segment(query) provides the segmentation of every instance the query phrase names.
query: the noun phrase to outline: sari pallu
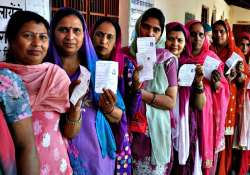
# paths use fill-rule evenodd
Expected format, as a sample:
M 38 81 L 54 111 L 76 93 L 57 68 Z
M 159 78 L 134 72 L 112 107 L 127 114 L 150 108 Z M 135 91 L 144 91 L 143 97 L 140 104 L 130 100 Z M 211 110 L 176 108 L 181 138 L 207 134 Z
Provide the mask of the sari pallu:
M 225 150 L 219 153 L 218 160 L 218 164 L 217 173 L 222 175 L 227 174 L 228 174 L 230 170 L 232 167 L 232 158 L 233 136 L 235 128 L 236 122 L 237 108 L 236 110 L 237 104 L 242 98 L 244 93 L 239 93 L 236 84 L 235 80 L 234 80 L 230 82 L 229 81 L 230 93 L 230 97 L 226 116 L 225 129 Z M 245 57 L 244 56 L 239 48 L 236 47 L 232 30 L 231 30 L 230 26 L 227 21 L 223 21 L 224 23 L 224 27 L 226 28 L 227 32 L 228 41 L 228 45 L 225 47 L 220 51 L 213 45 L 210 46 L 210 49 L 214 51 L 219 57 L 224 64 L 227 60 L 232 54 L 234 52 L 241 56 L 243 58 Z M 245 71 L 246 69 L 246 64 L 244 60 L 243 61 Z
M 0 65 L 1 68 L 7 68 L 19 75 L 23 81 L 27 89 L 29 95 L 32 112 L 32 122 L 35 138 L 35 142 L 37 150 L 40 163 L 40 174 L 46 173 L 51 174 L 71 174 L 72 170 L 70 165 L 66 147 L 66 143 L 64 143 L 59 127 L 60 114 L 64 113 L 68 110 L 69 106 L 69 95 L 68 90 L 70 82 L 65 72 L 61 68 L 56 65 L 50 63 L 46 63 L 35 65 L 24 65 L 7 63 L 1 62 Z
M 203 79 L 204 89 L 204 93 L 206 97 L 206 102 L 201 112 L 197 111 L 198 116 L 197 119 L 197 126 L 199 146 L 199 150 L 202 161 L 203 174 L 208 174 L 210 168 L 215 164 L 213 163 L 215 154 L 225 148 L 224 141 L 224 129 L 223 129 L 225 122 L 227 108 L 229 96 L 229 89 L 227 81 L 223 75 L 223 63 L 221 63 L 217 69 L 221 75 L 220 86 L 216 91 L 212 90 L 210 82 L 205 78 Z M 209 41 L 205 38 L 202 48 L 201 52 L 196 56 L 192 56 L 189 58 L 184 60 L 180 60 L 180 64 L 199 64 L 203 65 L 205 60 L 207 56 L 209 56 L 218 60 L 219 60 L 218 56 L 213 52 L 209 50 Z M 192 25 L 198 23 L 202 23 L 199 21 L 193 20 L 186 24 L 186 26 L 189 30 Z M 181 108 L 179 112 L 183 111 Z M 179 93 L 182 94 L 182 92 Z M 196 111 L 196 109 L 193 110 Z

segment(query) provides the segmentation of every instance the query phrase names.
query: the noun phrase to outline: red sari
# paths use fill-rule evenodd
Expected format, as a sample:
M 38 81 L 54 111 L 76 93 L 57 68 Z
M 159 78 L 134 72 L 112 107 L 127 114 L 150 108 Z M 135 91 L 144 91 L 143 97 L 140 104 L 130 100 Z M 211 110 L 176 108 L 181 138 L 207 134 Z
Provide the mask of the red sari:
M 241 98 L 242 94 L 237 90 L 235 81 L 231 81 L 230 83 L 229 81 L 230 91 L 230 98 L 228 107 L 227 111 L 225 127 L 225 150 L 219 153 L 218 160 L 218 165 L 217 174 L 222 175 L 226 175 L 230 172 L 232 164 L 232 154 L 233 140 L 234 136 L 233 136 L 236 123 L 236 117 L 237 113 L 236 108 L 238 106 L 237 104 Z M 217 46 L 211 45 L 210 49 L 214 51 L 225 64 L 227 60 L 232 54 L 234 52 L 241 56 L 243 58 L 245 57 L 244 56 L 240 49 L 236 47 L 233 34 L 231 29 L 230 26 L 227 21 L 224 21 L 224 26 L 226 27 L 228 40 L 228 45 L 221 50 L 219 52 L 216 47 Z M 246 65 L 245 62 L 244 65 Z

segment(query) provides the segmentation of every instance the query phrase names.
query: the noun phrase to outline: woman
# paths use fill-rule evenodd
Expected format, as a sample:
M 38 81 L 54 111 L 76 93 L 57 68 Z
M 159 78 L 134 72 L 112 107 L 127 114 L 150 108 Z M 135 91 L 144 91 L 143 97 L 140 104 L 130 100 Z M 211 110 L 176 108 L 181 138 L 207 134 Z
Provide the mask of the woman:
M 234 149 L 235 166 L 236 174 L 242 175 L 247 174 L 250 164 L 250 135 L 250 121 L 248 115 L 250 111 L 249 110 L 249 104 L 250 100 L 249 95 L 249 90 L 248 86 L 249 82 L 249 78 L 244 81 L 246 81 L 245 86 L 245 93 L 243 109 L 244 110 L 239 113 L 238 122 L 237 120 L 238 125 L 236 126 L 236 130 L 234 138 Z M 238 35 L 239 40 L 238 45 L 245 57 L 245 61 L 247 62 L 248 70 L 249 73 L 249 59 L 250 51 L 249 47 L 250 41 L 250 34 L 246 32 L 243 32 Z
M 187 87 L 179 87 L 176 105 L 172 112 L 173 119 L 172 132 L 173 145 L 175 149 L 178 153 L 175 152 L 175 160 L 173 170 L 170 174 L 189 174 L 193 173 L 194 169 L 194 157 L 189 155 L 194 155 L 194 153 L 197 149 L 197 123 L 196 118 L 192 111 L 195 110 L 202 110 L 205 100 L 203 90 L 203 85 L 202 81 L 203 77 L 201 66 L 197 66 L 196 69 L 195 80 L 193 84 L 193 88 Z M 177 22 L 171 22 L 166 25 L 166 48 L 176 56 L 180 65 L 185 64 L 186 60 L 190 59 L 191 51 L 191 44 L 189 38 L 189 33 L 183 25 Z M 193 101 L 194 103 L 189 108 L 189 101 Z
M 7 25 L 6 34 L 9 45 L 9 50 L 7 56 L 7 63 L 1 63 L 0 67 L 4 68 L 8 68 L 18 74 L 23 80 L 29 95 L 32 112 L 32 120 L 36 146 L 40 163 L 40 174 L 71 174 L 72 172 L 69 161 L 65 144 L 62 137 L 59 127 L 60 114 L 66 112 L 69 107 L 69 98 L 68 89 L 70 82 L 64 71 L 57 66 L 49 63 L 41 63 L 46 55 L 48 47 L 48 36 L 49 26 L 46 20 L 36 13 L 27 11 L 19 11 L 13 14 Z M 68 115 L 67 120 L 70 121 L 72 116 Z M 72 125 L 70 122 L 64 125 Z
M 135 174 L 162 174 L 169 173 L 171 168 L 168 164 L 170 162 L 171 152 L 171 131 L 169 110 L 174 107 L 175 103 L 177 88 L 176 61 L 173 55 L 165 49 L 156 49 L 157 60 L 154 66 L 154 79 L 149 81 L 145 81 L 141 87 L 142 100 L 139 111 L 131 120 L 130 125 L 134 123 L 139 123 L 138 127 L 130 128 L 133 134 L 132 145 L 132 155 L 134 159 L 133 172 Z M 136 55 L 137 50 L 136 39 L 139 37 L 155 37 L 156 43 L 159 41 L 164 29 L 164 24 L 165 20 L 164 16 L 160 10 L 155 8 L 150 8 L 141 16 L 141 21 L 136 28 L 136 37 L 130 48 L 124 48 L 124 52 L 129 55 L 134 62 L 136 62 Z
M 121 96 L 118 89 L 116 96 L 110 89 L 104 89 L 104 94 L 98 94 L 94 92 L 95 82 L 95 64 L 98 59 L 90 39 L 86 25 L 82 15 L 76 10 L 69 8 L 62 8 L 54 16 L 51 23 L 51 42 L 49 55 L 50 61 L 59 65 L 66 71 L 72 82 L 77 81 L 80 77 L 84 75 L 87 70 L 91 73 L 91 77 L 90 81 L 89 90 L 82 101 L 82 105 L 78 107 L 83 117 L 80 131 L 78 135 L 70 140 L 69 141 L 69 145 L 68 152 L 73 170 L 75 174 L 93 174 L 97 175 L 108 174 L 114 174 L 115 165 L 116 147 L 114 136 L 107 120 L 113 123 L 118 123 L 124 114 L 125 107 Z M 79 70 L 86 70 L 83 72 Z M 87 69 L 83 67 L 84 65 Z
M 0 125 L 0 134 L 1 142 L 0 157 L 0 172 L 6 175 L 14 175 L 18 174 L 37 175 L 39 174 L 39 162 L 36 151 L 33 131 L 32 128 L 31 107 L 30 109 L 28 94 L 26 89 L 21 79 L 14 73 L 7 69 L 2 69 L 1 67 L 0 72 Z
M 201 145 L 199 149 L 201 153 L 202 165 L 203 174 L 209 174 L 216 162 L 212 162 L 217 159 L 215 158 L 217 153 L 223 150 L 225 146 L 224 139 L 224 129 L 227 107 L 229 99 L 229 89 L 227 81 L 223 75 L 223 63 L 220 63 L 217 69 L 211 73 L 211 77 L 210 81 L 208 76 L 203 80 L 205 96 L 206 96 L 206 102 L 203 108 L 200 116 L 198 122 L 198 134 L 199 132 L 198 138 Z M 217 60 L 220 60 L 217 55 L 213 52 L 209 50 L 209 42 L 205 36 L 203 25 L 200 21 L 193 20 L 187 23 L 186 26 L 190 32 L 190 36 L 192 47 L 192 58 L 187 62 L 203 65 L 205 61 L 208 56 L 213 58 Z M 212 111 L 211 106 L 213 106 Z
M 133 75 L 135 68 L 133 64 L 126 55 L 122 54 L 120 50 L 121 48 L 121 32 L 119 24 L 111 19 L 107 17 L 103 17 L 98 20 L 95 24 L 91 33 L 93 44 L 94 47 L 98 56 L 102 60 L 111 60 L 119 62 L 119 72 L 120 72 L 118 85 L 124 99 L 126 103 L 126 114 L 129 116 L 133 116 L 137 108 L 138 103 L 138 99 L 141 97 L 139 92 L 136 87 L 135 81 L 133 81 Z M 119 124 L 111 124 L 112 129 L 116 139 L 117 149 L 116 170 L 116 174 L 132 174 L 131 167 L 132 162 L 131 155 L 131 151 L 129 142 L 129 138 L 127 126 L 127 119 L 125 115 L 123 115 Z
M 226 77 L 228 81 L 230 90 L 230 96 L 226 119 L 225 128 L 225 150 L 219 153 L 218 162 L 219 160 L 218 169 L 218 173 L 222 175 L 227 174 L 231 171 L 232 165 L 232 155 L 233 137 L 236 124 L 236 118 L 238 111 L 242 110 L 241 106 L 243 98 L 244 90 L 244 79 L 244 75 L 240 69 L 244 68 L 246 70 L 246 64 L 243 60 L 243 67 L 241 63 L 238 63 L 235 69 L 231 69 L 231 71 Z M 235 45 L 233 34 L 229 25 L 227 21 L 220 20 L 215 22 L 212 26 L 213 34 L 213 43 L 209 48 L 214 51 L 219 57 L 224 64 L 228 59 L 234 52 L 244 58 L 244 56 L 240 50 Z M 229 69 L 225 64 L 224 73 Z M 239 108 L 235 107 L 239 105 Z

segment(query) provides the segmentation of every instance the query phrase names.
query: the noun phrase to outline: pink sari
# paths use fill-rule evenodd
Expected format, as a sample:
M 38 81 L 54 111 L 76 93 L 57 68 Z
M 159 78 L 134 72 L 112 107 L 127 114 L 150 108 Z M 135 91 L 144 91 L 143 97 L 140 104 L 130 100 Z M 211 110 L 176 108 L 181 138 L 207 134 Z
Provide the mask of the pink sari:
M 70 166 L 69 160 L 65 143 L 59 129 L 60 114 L 66 112 L 69 107 L 69 97 L 68 90 L 70 81 L 65 71 L 60 68 L 56 65 L 49 63 L 45 63 L 37 65 L 25 65 L 13 64 L 1 62 L 0 65 L 1 68 L 7 68 L 19 75 L 22 79 L 27 89 L 30 98 L 30 102 L 32 110 L 32 119 L 33 127 L 35 138 L 36 146 L 40 162 L 40 174 L 72 174 L 72 170 Z
M 223 64 L 222 61 L 217 70 L 221 73 L 220 87 L 215 91 L 212 90 L 209 80 L 203 79 L 204 88 L 204 92 L 206 97 L 206 102 L 202 110 L 198 119 L 198 128 L 199 148 L 202 160 L 202 166 L 204 169 L 206 171 L 213 166 L 214 157 L 215 153 L 216 153 L 224 149 L 225 145 L 224 141 L 224 130 L 227 108 L 229 97 L 229 87 L 226 79 L 223 74 Z M 205 39 L 201 53 L 198 55 L 185 60 L 182 60 L 182 64 L 199 64 L 203 65 L 205 60 L 207 56 L 220 60 L 218 56 L 213 52 L 209 50 L 209 43 L 206 37 Z M 196 23 L 200 23 L 200 21 L 194 20 L 185 25 L 188 29 Z

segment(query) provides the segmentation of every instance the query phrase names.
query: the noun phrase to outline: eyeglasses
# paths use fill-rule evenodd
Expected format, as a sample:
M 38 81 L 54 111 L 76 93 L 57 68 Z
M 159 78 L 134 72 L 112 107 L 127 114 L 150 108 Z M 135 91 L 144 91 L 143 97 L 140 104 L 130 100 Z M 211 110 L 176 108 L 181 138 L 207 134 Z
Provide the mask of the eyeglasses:
M 116 36 L 110 33 L 105 33 L 101 31 L 97 31 L 94 33 L 94 37 L 102 38 L 103 39 L 106 35 L 107 40 L 110 42 L 112 42 L 114 39 L 115 37 Z
M 38 36 L 39 39 L 43 42 L 47 42 L 49 38 L 48 34 L 47 33 L 43 33 L 31 32 L 23 32 L 22 35 L 23 37 L 29 40 L 33 40 Z

